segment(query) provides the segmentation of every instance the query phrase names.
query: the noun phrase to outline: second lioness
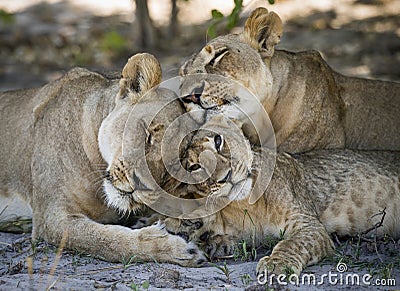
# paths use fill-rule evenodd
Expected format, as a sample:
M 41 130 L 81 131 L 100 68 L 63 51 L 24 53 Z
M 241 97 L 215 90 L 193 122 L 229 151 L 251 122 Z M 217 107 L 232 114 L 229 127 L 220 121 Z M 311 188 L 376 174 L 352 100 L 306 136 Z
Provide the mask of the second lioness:
M 340 148 L 386 150 L 400 150 L 400 83 L 363 79 L 344 76 L 331 69 L 318 52 L 313 51 L 294 53 L 282 50 L 274 50 L 275 46 L 280 40 L 283 30 L 282 22 L 278 15 L 263 8 L 258 8 L 250 15 L 245 24 L 243 32 L 236 34 L 230 34 L 213 39 L 198 53 L 191 57 L 181 68 L 180 74 L 185 77 L 181 92 L 185 99 L 187 109 L 205 109 L 209 111 L 218 108 L 220 112 L 235 105 L 241 108 L 247 108 L 245 112 L 251 112 L 247 100 L 241 100 L 241 96 L 236 94 L 235 87 L 218 84 L 211 78 L 192 78 L 191 74 L 203 73 L 220 75 L 238 82 L 253 93 L 260 101 L 270 118 L 275 131 L 277 147 L 279 151 L 298 153 L 315 149 Z M 231 118 L 232 112 L 227 115 Z
M 256 203 L 250 204 L 248 199 L 251 195 L 251 187 L 257 179 L 263 179 L 264 163 L 274 157 L 274 153 L 264 149 L 251 150 L 249 143 L 223 141 L 242 140 L 238 129 L 220 116 L 214 116 L 196 135 L 187 153 L 187 168 L 194 174 L 206 169 L 212 156 L 203 154 L 200 160 L 200 154 L 209 151 L 214 153 L 217 163 L 214 171 L 208 181 L 188 187 L 188 193 L 194 193 L 195 197 L 207 196 L 213 202 L 221 198 L 227 198 L 234 201 L 219 212 L 197 220 L 166 219 L 167 230 L 200 243 L 211 256 L 222 256 L 231 254 L 234 245 L 243 240 L 260 246 L 267 235 L 285 238 L 275 246 L 271 255 L 261 259 L 257 268 L 258 272 L 270 271 L 280 273 L 291 268 L 297 275 L 308 265 L 315 263 L 332 252 L 333 244 L 329 234 L 334 232 L 340 235 L 355 235 L 371 228 L 384 217 L 382 226 L 377 228 L 375 234 L 381 235 L 388 234 L 396 238 L 400 237 L 400 191 L 399 187 L 400 169 L 400 154 L 396 152 L 374 152 L 343 150 L 325 150 L 294 156 L 285 153 L 277 154 L 275 170 L 270 183 Z M 238 161 L 242 161 L 243 165 L 238 167 Z M 214 132 L 225 132 L 218 135 Z

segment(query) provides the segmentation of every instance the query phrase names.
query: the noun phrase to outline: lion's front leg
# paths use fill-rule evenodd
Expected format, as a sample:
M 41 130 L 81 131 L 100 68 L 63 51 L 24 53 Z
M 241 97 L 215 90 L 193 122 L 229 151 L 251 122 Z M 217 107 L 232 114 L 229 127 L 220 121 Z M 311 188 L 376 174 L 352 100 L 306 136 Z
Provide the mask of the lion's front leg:
M 58 213 L 57 218 L 52 215 L 47 215 L 46 219 L 42 220 L 43 224 L 36 227 L 37 234 L 53 244 L 60 244 L 64 237 L 65 247 L 72 249 L 76 249 L 104 259 L 111 262 L 120 262 L 125 259 L 133 258 L 139 261 L 151 261 L 175 263 L 184 266 L 197 267 L 203 264 L 206 260 L 202 252 L 193 244 L 187 242 L 180 237 L 168 233 L 165 229 L 164 225 L 158 224 L 134 230 L 118 225 L 106 225 L 95 222 L 81 214 L 75 215 Z M 44 225 L 52 227 L 40 227 Z
M 308 224 L 303 224 L 293 231 L 286 239 L 279 242 L 274 248 L 270 256 L 266 256 L 261 258 L 257 266 L 257 274 L 283 274 L 287 275 L 294 274 L 299 275 L 305 266 L 316 263 L 325 257 L 331 254 L 333 250 L 333 243 L 329 235 L 322 224 L 315 219 L 315 222 Z

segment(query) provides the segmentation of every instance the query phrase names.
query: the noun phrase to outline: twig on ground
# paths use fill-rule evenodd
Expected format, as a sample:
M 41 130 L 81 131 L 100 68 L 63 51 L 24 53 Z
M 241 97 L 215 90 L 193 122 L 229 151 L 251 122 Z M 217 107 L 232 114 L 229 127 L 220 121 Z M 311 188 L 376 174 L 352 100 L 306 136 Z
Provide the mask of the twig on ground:
M 109 267 L 101 268 L 94 270 L 89 271 L 77 274 L 74 274 L 66 276 L 67 277 L 69 278 L 76 277 L 84 275 L 90 275 L 95 274 L 106 271 L 114 270 L 118 269 L 122 269 L 125 267 L 121 265 L 117 265 L 119 266 L 113 266 Z
M 377 228 L 381 227 L 383 224 L 384 219 L 386 215 L 386 206 L 383 210 L 376 214 L 371 217 L 371 219 L 375 217 L 375 216 L 382 215 L 381 220 L 378 222 L 373 226 L 360 234 L 362 235 L 360 236 L 365 235 L 374 230 L 377 230 Z
M 386 214 L 386 206 L 383 210 L 376 214 L 371 217 L 371 219 L 379 215 L 381 215 L 382 216 L 380 221 L 376 223 L 375 224 L 375 225 L 363 232 L 359 235 L 359 238 L 366 241 L 374 244 L 374 248 L 379 260 L 383 263 L 384 262 L 380 255 L 378 251 L 377 244 L 378 246 L 377 236 L 377 232 L 378 228 L 382 227 Z M 371 231 L 375 231 L 374 239 L 372 240 L 362 237 L 364 236 L 371 232 Z
M 0 240 L 0 244 L 8 246 L 12 246 L 13 245 L 5 242 L 1 242 Z
M 51 284 L 49 284 L 51 279 L 55 273 L 57 267 L 61 258 L 63 249 L 65 247 L 68 235 L 68 231 L 64 231 L 60 244 L 55 257 L 53 265 L 50 271 L 48 279 L 47 286 L 50 286 L 45 289 L 48 290 L 57 282 L 58 278 Z

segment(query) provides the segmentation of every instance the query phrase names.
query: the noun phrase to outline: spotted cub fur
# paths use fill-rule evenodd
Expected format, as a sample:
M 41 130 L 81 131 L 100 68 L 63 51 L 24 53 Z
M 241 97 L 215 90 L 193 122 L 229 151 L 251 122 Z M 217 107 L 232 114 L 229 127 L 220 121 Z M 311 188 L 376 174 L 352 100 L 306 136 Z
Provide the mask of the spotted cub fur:
M 215 151 L 215 144 L 205 141 L 201 133 L 193 139 L 189 157 L 192 161 L 203 152 L 207 150 L 213 151 L 217 160 L 216 169 L 207 183 L 196 185 L 197 191 L 201 196 L 212 195 L 233 200 L 230 204 L 220 211 L 207 217 L 189 221 L 168 218 L 166 222 L 168 231 L 200 243 L 210 256 L 223 256 L 232 253 L 234 245 L 244 239 L 258 247 L 267 236 L 284 237 L 274 248 L 270 256 L 264 257 L 258 262 L 257 272 L 271 271 L 279 274 L 290 268 L 298 275 L 307 265 L 319 262 L 322 258 L 332 253 L 334 246 L 330 237 L 333 232 L 339 235 L 355 235 L 372 229 L 383 220 L 383 224 L 373 232 L 379 236 L 388 234 L 396 238 L 400 238 L 400 192 L 399 188 L 400 166 L 400 156 L 399 152 L 336 150 L 323 150 L 305 154 L 291 155 L 284 153 L 277 154 L 262 148 L 252 149 L 252 159 L 241 159 L 251 164 L 246 165 L 251 171 L 237 171 L 234 163 L 225 163 L 226 148 Z M 248 203 L 253 191 L 242 182 L 251 180 L 253 187 L 257 178 L 263 178 L 263 162 L 276 157 L 276 163 L 272 179 L 259 200 L 255 204 Z M 236 143 L 230 149 L 230 155 L 237 158 L 248 152 L 248 145 Z M 221 139 L 236 138 L 238 129 L 225 130 Z M 202 126 L 209 131 L 220 132 L 218 121 Z M 208 165 L 189 162 L 190 167 L 199 171 Z M 237 185 L 241 185 L 233 197 L 232 191 Z M 228 178 L 220 180 L 227 172 L 231 172 Z M 213 184 L 217 185 L 218 191 L 213 193 Z

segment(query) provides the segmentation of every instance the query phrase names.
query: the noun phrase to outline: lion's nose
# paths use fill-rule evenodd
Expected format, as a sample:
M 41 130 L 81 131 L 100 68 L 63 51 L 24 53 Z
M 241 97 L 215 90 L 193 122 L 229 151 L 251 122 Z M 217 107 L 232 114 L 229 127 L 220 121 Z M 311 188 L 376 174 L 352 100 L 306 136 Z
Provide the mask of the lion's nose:
M 202 85 L 194 88 L 190 94 L 182 98 L 182 101 L 186 103 L 191 103 L 200 104 L 201 98 L 200 100 L 202 93 L 203 95 L 204 87 L 204 82 L 202 82 Z
M 191 94 L 182 98 L 182 101 L 186 103 L 191 103 L 200 104 L 200 95 L 198 94 Z

